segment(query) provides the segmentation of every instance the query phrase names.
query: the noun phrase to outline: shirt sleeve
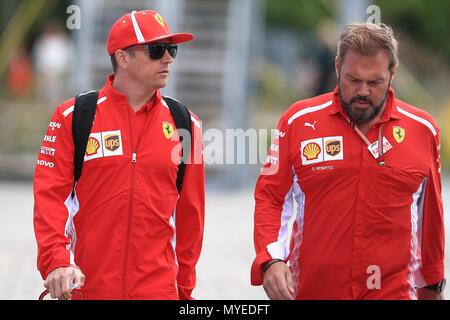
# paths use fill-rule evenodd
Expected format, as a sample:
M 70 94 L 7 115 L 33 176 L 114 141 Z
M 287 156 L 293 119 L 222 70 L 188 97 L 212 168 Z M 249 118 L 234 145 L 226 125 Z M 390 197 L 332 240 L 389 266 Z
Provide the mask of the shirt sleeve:
M 263 281 L 263 265 L 267 262 L 273 259 L 279 259 L 286 260 L 289 255 L 287 236 L 287 224 L 293 213 L 293 204 L 292 189 L 293 173 L 290 159 L 289 140 L 289 128 L 286 120 L 282 117 L 273 135 L 271 147 L 264 166 L 258 179 L 255 190 L 254 233 L 254 242 L 256 253 L 256 257 L 253 262 L 251 269 L 251 285 L 261 285 Z
M 439 130 L 436 126 L 436 135 L 432 138 L 430 154 L 430 172 L 427 178 L 426 187 L 423 204 L 422 227 L 421 264 L 420 273 L 416 278 L 418 287 L 435 284 L 442 280 L 444 276 L 444 257 L 445 235 L 445 229 L 443 213 L 443 204 L 441 194 L 441 171 L 440 148 L 440 139 Z
M 62 108 L 58 107 L 54 114 L 45 135 L 37 160 L 33 183 L 34 201 L 34 229 L 38 247 L 37 266 L 44 280 L 54 268 L 69 266 L 71 264 L 70 247 L 71 241 L 70 237 L 69 212 L 68 200 L 71 194 L 74 178 L 74 149 L 71 128 L 71 116 L 67 117 L 61 112 Z
M 192 121 L 193 137 L 191 145 L 191 150 L 185 170 L 182 187 L 176 210 L 176 252 L 179 269 L 177 280 L 179 298 L 183 300 L 192 300 L 191 294 L 196 284 L 196 265 L 200 255 L 203 238 L 204 222 L 205 200 L 205 177 L 201 128 L 197 119 Z

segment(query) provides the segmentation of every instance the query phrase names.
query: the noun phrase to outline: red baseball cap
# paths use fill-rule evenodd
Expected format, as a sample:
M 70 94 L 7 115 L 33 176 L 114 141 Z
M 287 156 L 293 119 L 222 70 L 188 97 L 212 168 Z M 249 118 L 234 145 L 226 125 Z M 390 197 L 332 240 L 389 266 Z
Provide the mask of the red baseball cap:
M 119 49 L 122 49 L 132 45 L 152 42 L 165 39 L 169 39 L 169 43 L 180 43 L 190 41 L 195 37 L 191 34 L 187 33 L 180 33 L 172 34 L 164 18 L 157 12 L 150 10 L 143 10 L 141 11 L 133 11 L 125 15 L 116 21 L 112 27 L 107 42 L 107 50 L 110 56 Z

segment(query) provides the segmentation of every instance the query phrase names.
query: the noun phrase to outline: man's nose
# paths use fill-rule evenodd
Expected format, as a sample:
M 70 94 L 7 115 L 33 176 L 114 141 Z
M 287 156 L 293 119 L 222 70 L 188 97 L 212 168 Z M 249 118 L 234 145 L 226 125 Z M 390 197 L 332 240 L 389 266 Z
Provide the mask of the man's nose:
M 369 95 L 370 94 L 369 87 L 367 83 L 363 81 L 361 81 L 358 88 L 357 94 L 364 97 Z
M 169 63 L 169 64 L 173 62 L 174 60 L 170 54 L 169 54 L 168 50 L 165 50 L 165 52 L 162 58 L 161 59 L 162 62 L 165 63 Z

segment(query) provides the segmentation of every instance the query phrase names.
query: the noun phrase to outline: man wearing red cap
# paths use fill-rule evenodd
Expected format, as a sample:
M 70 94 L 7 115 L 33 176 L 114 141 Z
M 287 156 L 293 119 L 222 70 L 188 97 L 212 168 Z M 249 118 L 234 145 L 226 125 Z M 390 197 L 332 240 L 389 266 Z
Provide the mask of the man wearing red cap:
M 70 99 L 57 107 L 44 139 L 38 158 L 34 180 L 34 225 L 38 248 L 38 268 L 52 297 L 63 299 L 72 299 L 71 287 L 76 286 L 84 299 L 190 299 L 196 280 L 195 266 L 200 255 L 204 223 L 204 171 L 200 122 L 196 115 L 190 113 L 192 132 L 192 143 L 184 173 L 183 185 L 179 193 L 176 184 L 180 158 L 180 141 L 172 115 L 159 89 L 166 86 L 171 64 L 177 54 L 177 44 L 192 40 L 194 36 L 184 33 L 172 34 L 165 20 L 155 11 L 145 10 L 126 14 L 114 23 L 106 47 L 113 63 L 114 74 L 109 76 L 104 87 L 99 91 L 95 116 L 84 157 L 83 173 L 74 186 L 74 145 L 72 131 L 74 99 Z

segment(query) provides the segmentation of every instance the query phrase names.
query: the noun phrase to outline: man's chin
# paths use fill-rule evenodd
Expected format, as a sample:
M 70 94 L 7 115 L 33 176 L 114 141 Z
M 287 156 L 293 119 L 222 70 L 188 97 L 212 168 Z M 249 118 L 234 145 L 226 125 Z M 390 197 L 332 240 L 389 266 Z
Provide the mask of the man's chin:
M 346 110 L 346 111 L 352 119 L 358 122 L 359 123 L 363 122 L 367 122 L 374 118 L 377 114 L 373 114 L 372 110 L 366 108 L 362 108 L 353 106 L 349 109 L 351 110 Z
M 156 88 L 159 89 L 165 88 L 167 85 L 167 81 L 161 81 L 161 82 L 156 84 Z

